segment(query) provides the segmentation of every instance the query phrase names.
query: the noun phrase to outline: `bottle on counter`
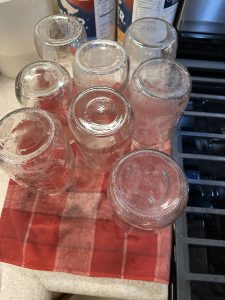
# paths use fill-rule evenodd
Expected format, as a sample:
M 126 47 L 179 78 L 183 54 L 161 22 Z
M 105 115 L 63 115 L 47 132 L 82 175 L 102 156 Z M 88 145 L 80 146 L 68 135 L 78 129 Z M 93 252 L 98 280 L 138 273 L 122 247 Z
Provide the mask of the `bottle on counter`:
M 34 40 L 33 36 L 36 23 L 42 18 L 53 13 L 53 8 L 52 1 L 46 0 L 0 0 L 0 73 L 11 78 L 15 78 L 20 70 L 28 64 L 38 60 L 38 55 L 34 44 Z
M 157 17 L 162 19 L 172 24 L 175 16 L 179 0 L 118 0 L 118 5 L 117 34 L 117 38 L 118 42 L 123 43 L 125 33 L 130 24 L 136 20 L 147 17 Z
M 105 39 L 115 40 L 116 26 L 116 0 L 58 0 L 58 5 L 61 13 L 65 14 L 69 14 L 77 17 L 79 20 L 83 22 L 87 35 L 88 39 L 102 38 Z

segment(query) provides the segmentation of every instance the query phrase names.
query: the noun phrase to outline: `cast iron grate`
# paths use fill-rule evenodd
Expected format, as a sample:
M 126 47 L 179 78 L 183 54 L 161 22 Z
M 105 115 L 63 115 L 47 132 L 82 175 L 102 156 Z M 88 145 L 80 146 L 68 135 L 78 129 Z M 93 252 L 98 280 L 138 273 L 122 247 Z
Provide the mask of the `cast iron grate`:
M 206 34 L 208 33 L 203 34 L 192 32 L 178 32 L 179 47 L 178 48 L 178 57 L 187 59 L 195 59 L 211 61 L 218 61 L 225 62 L 225 53 L 224 49 L 225 45 L 225 37 L 223 34 L 217 35 L 213 34 Z
M 179 123 L 173 142 L 173 155 L 183 168 L 188 178 L 190 190 L 188 205 L 185 211 L 182 215 L 175 223 L 175 238 L 174 257 L 176 269 L 176 288 L 173 290 L 174 294 L 173 298 L 180 300 L 220 300 L 225 299 L 225 64 L 220 62 L 211 62 L 192 60 L 180 60 L 189 70 L 191 74 L 193 83 L 192 93 L 189 104 L 184 114 Z

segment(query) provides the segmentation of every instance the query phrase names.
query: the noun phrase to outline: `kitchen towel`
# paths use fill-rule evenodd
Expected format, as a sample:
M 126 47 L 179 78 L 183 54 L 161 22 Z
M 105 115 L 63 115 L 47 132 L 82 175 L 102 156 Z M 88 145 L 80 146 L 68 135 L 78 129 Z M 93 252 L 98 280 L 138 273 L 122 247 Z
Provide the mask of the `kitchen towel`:
M 96 173 L 85 167 L 77 154 L 76 157 L 76 179 L 74 185 L 67 191 L 56 196 L 41 195 L 33 193 L 10 180 L 6 197 L 0 221 L 0 261 L 31 269 L 72 273 L 87 276 L 117 278 L 160 282 L 165 283 L 169 282 L 172 231 L 170 226 L 160 230 L 137 234 L 125 231 L 115 219 L 107 197 L 107 176 Z M 76 152 L 74 145 L 74 153 Z

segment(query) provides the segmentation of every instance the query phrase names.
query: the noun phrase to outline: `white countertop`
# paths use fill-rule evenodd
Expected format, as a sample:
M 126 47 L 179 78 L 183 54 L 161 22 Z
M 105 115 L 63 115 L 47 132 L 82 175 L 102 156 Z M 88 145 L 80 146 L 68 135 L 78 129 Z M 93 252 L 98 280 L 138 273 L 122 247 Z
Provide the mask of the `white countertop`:
M 2 300 L 45 300 L 50 299 L 50 291 L 56 291 L 74 294 L 98 296 L 105 297 L 110 297 L 119 299 L 142 300 L 166 300 L 168 296 L 168 286 L 165 284 L 150 282 L 133 280 L 102 278 L 89 277 L 56 272 L 38 271 L 26 269 L 3 263 L 0 263 L 0 270 L 1 281 L 0 298 Z M 20 106 L 16 99 L 14 89 L 14 80 L 0 76 L 0 118 L 7 114 L 7 113 L 20 107 Z M 0 212 L 3 206 L 9 178 L 0 168 Z

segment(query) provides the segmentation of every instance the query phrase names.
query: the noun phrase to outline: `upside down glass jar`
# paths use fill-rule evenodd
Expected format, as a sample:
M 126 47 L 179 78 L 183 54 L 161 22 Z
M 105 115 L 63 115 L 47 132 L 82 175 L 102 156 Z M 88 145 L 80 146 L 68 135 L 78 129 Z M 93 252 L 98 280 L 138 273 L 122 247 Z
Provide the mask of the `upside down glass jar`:
M 131 77 L 135 69 L 143 62 L 154 58 L 158 58 L 169 59 L 174 60 L 176 56 L 177 46 L 177 34 L 175 28 L 171 24 L 161 19 L 148 17 L 146 18 L 139 19 L 132 23 L 127 30 L 125 35 L 124 46 L 128 54 L 130 64 L 130 68 L 129 77 Z
M 73 89 L 72 80 L 67 70 L 62 66 L 57 63 L 49 61 L 40 61 L 28 65 L 20 71 L 16 79 L 15 84 L 15 88 L 16 96 L 18 100 L 22 105 L 26 107 L 30 107 L 39 108 L 47 111 L 55 115 L 61 122 L 69 139 L 72 140 L 72 134 L 68 126 L 67 113 L 69 106 L 72 101 L 73 97 Z
M 134 72 L 129 85 L 127 98 L 129 99 L 134 113 L 135 121 L 135 128 L 133 136 L 134 142 L 136 148 L 155 147 L 167 141 L 172 137 L 173 131 L 180 117 L 188 104 L 191 88 L 191 81 L 190 76 L 186 68 L 179 63 L 171 60 L 157 59 L 152 59 L 141 64 Z
M 143 149 L 131 152 L 115 163 L 111 172 L 108 187 L 108 197 L 116 216 L 126 223 L 136 228 L 147 230 L 152 230 L 161 228 L 166 226 L 173 222 L 183 211 L 186 205 L 188 197 L 188 186 L 186 178 L 182 170 L 176 162 L 169 156 L 159 151 L 148 149 Z
M 103 86 L 112 88 L 116 90 L 122 91 L 127 83 L 129 66 L 128 62 L 128 58 L 125 49 L 118 43 L 114 41 L 101 39 L 96 39 L 98 40 L 93 40 L 86 43 L 79 48 L 76 53 L 73 62 L 73 77 L 75 88 L 78 93 L 88 88 L 96 86 Z
M 67 15 L 51 15 L 40 20 L 37 24 L 35 28 L 34 37 L 36 48 L 39 55 L 43 60 L 53 61 L 57 62 L 65 67 L 69 72 L 72 77 L 72 62 L 74 55 L 76 51 L 81 45 L 87 41 L 87 36 L 83 24 L 75 17 Z
M 0 167 L 13 179 L 19 184 L 30 189 L 34 192 L 38 192 L 50 194 L 56 194 L 67 190 L 72 184 L 74 180 L 74 170 L 75 164 L 73 154 L 61 124 L 54 116 L 40 109 L 28 108 L 24 108 L 13 111 L 0 120 Z
M 79 152 L 85 164 L 89 167 L 97 171 L 105 173 L 109 172 L 114 161 L 130 150 L 132 135 L 134 124 L 133 114 L 129 104 L 123 96 L 114 90 L 106 87 L 95 87 L 84 91 L 78 95 L 70 106 L 68 118 L 70 127 L 74 135 L 75 140 L 77 144 Z

